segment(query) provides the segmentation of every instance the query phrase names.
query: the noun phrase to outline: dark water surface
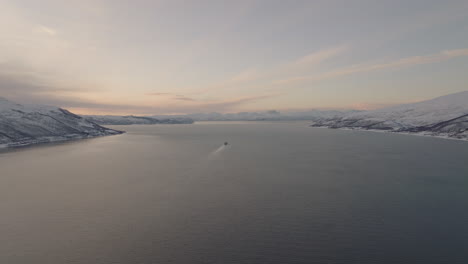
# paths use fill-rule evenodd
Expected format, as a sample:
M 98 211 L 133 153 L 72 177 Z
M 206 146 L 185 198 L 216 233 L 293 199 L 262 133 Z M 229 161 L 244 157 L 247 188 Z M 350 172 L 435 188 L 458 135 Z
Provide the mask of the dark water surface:
M 250 123 L 203 123 L 190 125 L 131 126 L 117 127 L 129 132 L 123 135 L 15 150 L 0 153 L 0 263 L 10 264 L 67 263 L 87 264 L 214 263 L 360 263 L 468 263 L 468 142 L 401 135 L 311 128 L 305 123 Z M 220 147 L 227 140 L 232 146 Z

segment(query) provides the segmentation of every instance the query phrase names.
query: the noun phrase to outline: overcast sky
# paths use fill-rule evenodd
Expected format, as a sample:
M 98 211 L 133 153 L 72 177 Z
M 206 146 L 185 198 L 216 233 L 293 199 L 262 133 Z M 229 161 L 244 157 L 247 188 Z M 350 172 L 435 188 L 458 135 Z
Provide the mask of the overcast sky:
M 303 0 L 234 0 L 230 1 L 212 0 L 132 0 L 86 0 L 74 1 L 52 0 L 0 0 L 0 96 L 21 102 L 30 102 L 57 105 L 83 114 L 153 114 L 219 111 L 226 112 L 322 108 L 375 108 L 393 104 L 417 101 L 468 89 L 468 0 L 389 0 L 385 1 L 371 0 Z

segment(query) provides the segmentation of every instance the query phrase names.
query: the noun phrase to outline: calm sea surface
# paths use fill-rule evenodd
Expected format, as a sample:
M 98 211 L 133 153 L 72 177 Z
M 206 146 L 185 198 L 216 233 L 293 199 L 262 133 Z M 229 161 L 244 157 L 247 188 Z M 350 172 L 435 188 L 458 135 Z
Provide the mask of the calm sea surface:
M 121 126 L 115 128 L 129 131 L 123 135 L 12 150 L 0 152 L 0 264 L 75 264 L 232 263 L 259 263 L 263 264 L 314 263 L 425 263 L 468 264 L 468 142 L 402 135 L 312 128 L 305 123 L 200 123 L 191 125 Z M 226 140 L 231 146 L 221 147 Z

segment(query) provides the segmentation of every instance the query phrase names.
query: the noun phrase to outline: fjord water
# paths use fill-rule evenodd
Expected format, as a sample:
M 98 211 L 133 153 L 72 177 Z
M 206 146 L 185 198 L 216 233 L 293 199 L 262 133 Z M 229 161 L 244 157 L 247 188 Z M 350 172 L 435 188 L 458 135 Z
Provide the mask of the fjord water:
M 207 123 L 188 125 L 126 126 L 113 127 L 129 132 L 123 135 L 4 151 L 0 155 L 0 263 L 18 264 L 41 263 L 114 263 L 406 263 L 467 263 L 468 256 L 468 142 L 382 133 L 333 130 L 307 127 L 307 123 Z M 222 146 L 226 140 L 230 146 Z

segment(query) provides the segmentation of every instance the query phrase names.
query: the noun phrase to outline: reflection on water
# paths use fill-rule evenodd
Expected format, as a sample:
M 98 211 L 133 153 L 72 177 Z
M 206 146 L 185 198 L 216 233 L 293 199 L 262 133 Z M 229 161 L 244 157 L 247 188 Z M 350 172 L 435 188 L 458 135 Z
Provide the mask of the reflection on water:
M 0 152 L 0 263 L 18 264 L 45 263 L 330 263 L 464 263 L 468 256 L 465 249 L 468 242 L 468 191 L 468 143 L 412 136 L 309 128 L 306 123 L 247 123 L 237 122 L 168 126 L 140 126 L 118 127 L 129 132 L 122 135 Z M 221 145 L 227 140 L 236 144 L 226 146 Z

